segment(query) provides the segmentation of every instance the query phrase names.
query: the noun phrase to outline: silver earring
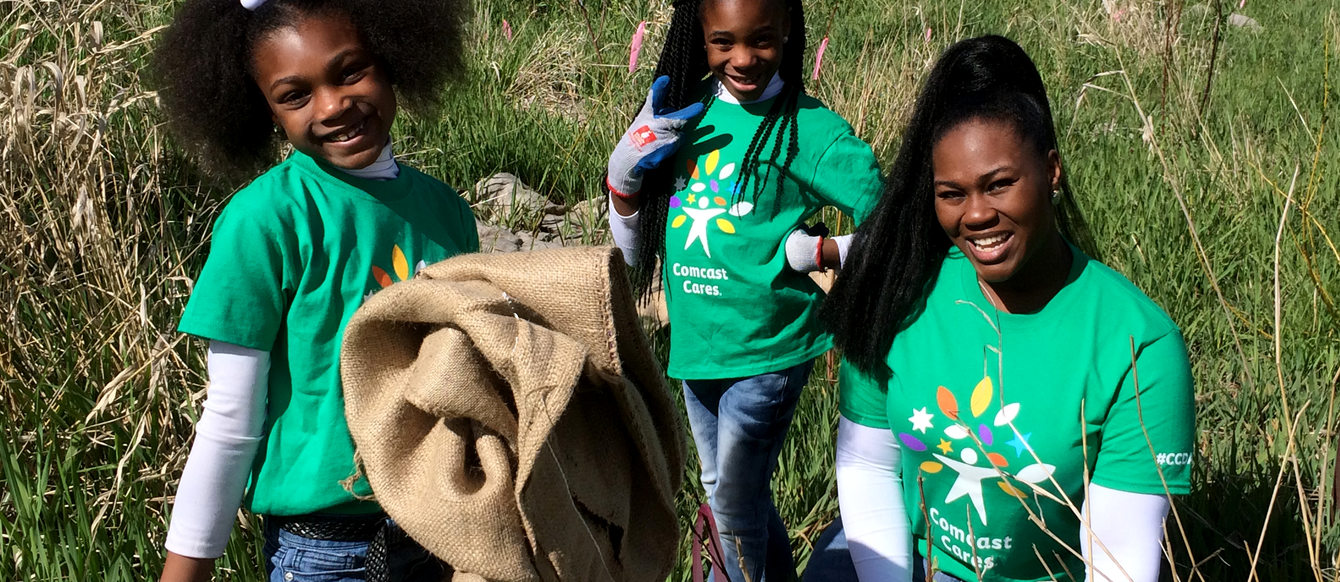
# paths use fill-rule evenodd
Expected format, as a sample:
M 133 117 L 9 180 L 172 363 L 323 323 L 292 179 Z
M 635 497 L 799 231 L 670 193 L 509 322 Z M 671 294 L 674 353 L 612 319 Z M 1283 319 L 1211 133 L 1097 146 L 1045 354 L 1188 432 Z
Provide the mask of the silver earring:
M 1053 204 L 1059 203 L 1061 193 L 1062 192 L 1058 189 L 1052 191 L 1051 196 L 1051 200 Z

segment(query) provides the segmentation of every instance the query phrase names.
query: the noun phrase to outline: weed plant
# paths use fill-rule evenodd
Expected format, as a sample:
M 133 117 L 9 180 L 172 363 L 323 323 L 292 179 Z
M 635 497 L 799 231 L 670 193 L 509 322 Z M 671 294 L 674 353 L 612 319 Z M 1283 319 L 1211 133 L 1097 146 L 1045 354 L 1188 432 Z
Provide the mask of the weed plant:
M 916 87 L 941 49 L 965 36 L 1002 32 L 1034 55 L 1050 88 L 1068 170 L 1106 262 L 1129 277 L 1173 316 L 1188 338 L 1197 386 L 1198 444 L 1192 494 L 1176 500 L 1167 538 L 1169 580 L 1334 580 L 1340 536 L 1334 520 L 1337 382 L 1340 378 L 1340 175 L 1336 109 L 1340 46 L 1340 10 L 1326 0 L 1011 2 L 815 0 L 807 4 L 811 60 L 821 38 L 830 37 L 822 71 L 809 90 L 847 118 L 883 160 L 890 160 Z M 157 576 L 173 493 L 204 395 L 203 343 L 177 334 L 174 326 L 205 256 L 210 224 L 236 187 L 202 175 L 163 132 L 154 92 L 142 80 L 146 55 L 173 6 L 161 0 L 69 1 L 3 0 L 0 8 L 0 414 L 0 580 L 132 580 Z M 502 170 L 513 173 L 556 202 L 571 204 L 597 197 L 608 151 L 643 99 L 670 13 L 666 0 L 584 0 L 580 2 L 477 0 L 468 35 L 469 70 L 434 117 L 400 116 L 397 149 L 413 164 L 460 187 Z M 837 512 L 831 448 L 837 416 L 834 360 L 821 358 L 800 408 L 774 484 L 801 568 L 818 534 Z M 257 520 L 244 514 L 218 567 L 219 579 L 261 580 Z M 629 35 L 647 20 L 646 48 L 635 73 L 627 70 Z M 696 461 L 690 461 L 682 508 L 686 526 L 696 497 Z M 845 232 L 851 221 L 830 212 L 825 221 Z M 585 228 L 587 242 L 602 242 L 602 234 Z M 1259 26 L 1240 26 L 1236 12 Z M 673 577 L 687 579 L 686 562 Z

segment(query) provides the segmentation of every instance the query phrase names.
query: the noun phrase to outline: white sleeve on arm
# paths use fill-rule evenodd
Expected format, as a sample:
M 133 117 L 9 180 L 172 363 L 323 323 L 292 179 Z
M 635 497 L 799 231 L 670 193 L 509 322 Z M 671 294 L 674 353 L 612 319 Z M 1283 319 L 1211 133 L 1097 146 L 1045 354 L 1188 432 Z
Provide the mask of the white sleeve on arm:
M 909 521 L 904 503 L 900 467 L 900 448 L 891 430 L 866 427 L 840 416 L 837 440 L 836 467 L 840 510 L 850 553 L 859 579 L 866 582 L 875 581 L 905 582 L 911 579 L 911 538 Z
M 848 234 L 831 237 L 837 246 L 839 253 L 839 263 L 838 268 L 840 269 L 844 267 L 852 244 L 854 235 L 852 234 Z
M 1087 568 L 1086 580 L 1090 582 L 1157 582 L 1163 557 L 1161 545 L 1164 521 L 1170 507 L 1169 498 L 1163 495 L 1134 493 L 1116 490 L 1091 483 L 1082 511 L 1089 526 L 1088 531 L 1081 525 L 1082 552 Z
M 209 344 L 207 360 L 209 381 L 204 409 L 196 426 L 196 434 L 176 494 L 171 522 L 165 544 L 167 550 L 183 556 L 197 558 L 217 558 L 223 554 L 262 435 L 266 412 L 267 382 L 270 360 L 268 352 L 216 341 Z
M 635 212 L 629 216 L 624 216 L 618 213 L 613 203 L 613 195 L 611 195 L 609 205 L 609 216 L 611 235 L 615 244 L 622 252 L 626 263 L 630 266 L 636 266 L 639 243 L 637 236 L 640 212 Z

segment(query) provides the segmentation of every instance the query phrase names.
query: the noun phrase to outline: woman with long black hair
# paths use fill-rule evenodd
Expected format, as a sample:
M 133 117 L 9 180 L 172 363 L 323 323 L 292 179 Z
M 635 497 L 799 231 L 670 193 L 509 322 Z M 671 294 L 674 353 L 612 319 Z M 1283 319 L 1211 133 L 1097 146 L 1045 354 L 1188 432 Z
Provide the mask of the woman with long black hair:
M 996 35 L 957 42 L 942 55 L 922 87 L 880 203 L 857 232 L 852 253 L 825 307 L 836 341 L 850 364 L 843 366 L 837 460 L 839 497 L 852 567 L 861 580 L 1158 580 L 1163 527 L 1171 495 L 1188 493 L 1194 434 L 1193 384 L 1182 334 L 1168 315 L 1123 276 L 1095 260 L 1063 168 L 1045 88 L 1034 64 L 1017 44 Z M 824 542 L 813 561 L 819 569 L 832 569 Z

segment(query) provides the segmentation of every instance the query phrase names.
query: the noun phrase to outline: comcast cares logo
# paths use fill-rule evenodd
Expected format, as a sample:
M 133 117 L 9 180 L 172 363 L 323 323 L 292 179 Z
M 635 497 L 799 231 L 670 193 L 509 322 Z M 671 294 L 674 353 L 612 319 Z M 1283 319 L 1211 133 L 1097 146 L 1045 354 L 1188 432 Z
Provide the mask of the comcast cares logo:
M 910 432 L 900 432 L 897 436 L 903 445 L 914 451 L 923 452 L 933 449 L 938 450 L 930 455 L 936 460 L 923 462 L 919 467 L 923 473 L 936 474 L 949 470 L 958 474 L 944 501 L 948 503 L 967 497 L 984 525 L 989 522 L 983 496 L 983 482 L 995 479 L 995 484 L 1007 494 L 1022 499 L 1028 497 L 1027 486 L 1018 483 L 1038 484 L 1048 480 L 1055 471 L 1055 466 L 1042 463 L 1026 464 L 1011 474 L 1011 468 L 1035 458 L 1027 442 L 1033 433 L 1021 434 L 1011 424 L 1021 410 L 1018 403 L 1003 404 L 994 415 L 988 414 L 995 396 L 992 379 L 986 375 L 974 389 L 970 398 L 968 416 L 963 415 L 956 397 L 944 385 L 938 388 L 936 400 L 937 413 L 930 412 L 926 406 L 913 410 L 908 420 L 913 425 Z M 998 434 L 1014 437 L 1004 442 Z M 941 417 L 947 421 L 937 424 L 936 419 Z
M 421 260 L 416 264 L 412 273 L 410 271 L 409 262 L 405 254 L 398 245 L 394 245 L 390 257 L 391 272 L 394 276 L 386 270 L 375 264 L 371 267 L 371 275 L 381 288 L 386 288 L 397 282 L 408 280 L 412 275 L 416 274 L 426 266 L 425 262 Z M 364 300 L 372 296 L 377 288 L 364 294 Z
M 700 168 L 696 159 L 688 161 L 688 183 L 681 176 L 676 184 L 677 193 L 669 200 L 670 209 L 680 213 L 671 220 L 670 228 L 678 229 L 689 223 L 689 232 L 683 250 L 687 250 L 696 242 L 700 242 L 706 257 L 711 257 L 709 242 L 709 226 L 715 226 L 715 230 L 727 235 L 736 234 L 736 226 L 725 216 L 742 217 L 752 212 L 753 204 L 743 201 L 729 202 L 736 198 L 739 183 L 733 180 L 736 164 L 728 163 L 718 169 L 720 150 L 714 150 L 707 155 L 704 165 Z

